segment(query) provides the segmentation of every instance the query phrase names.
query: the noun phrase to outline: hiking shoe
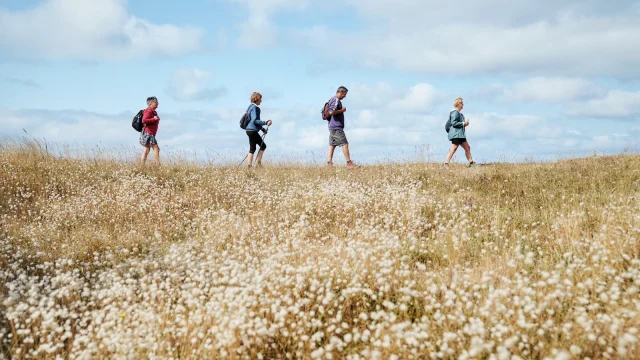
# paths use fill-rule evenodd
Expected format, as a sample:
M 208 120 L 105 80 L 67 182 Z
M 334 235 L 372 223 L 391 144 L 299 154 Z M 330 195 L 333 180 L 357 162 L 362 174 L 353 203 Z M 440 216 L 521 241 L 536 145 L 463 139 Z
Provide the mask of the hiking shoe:
M 361 166 L 359 166 L 352 162 L 354 161 L 348 161 L 347 164 L 347 168 L 358 168 Z

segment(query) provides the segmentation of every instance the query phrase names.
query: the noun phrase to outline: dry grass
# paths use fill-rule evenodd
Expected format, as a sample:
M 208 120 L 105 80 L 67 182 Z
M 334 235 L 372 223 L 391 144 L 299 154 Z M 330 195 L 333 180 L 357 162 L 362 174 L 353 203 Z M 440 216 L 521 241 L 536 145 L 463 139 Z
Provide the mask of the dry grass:
M 182 163 L 147 169 L 116 161 L 56 158 L 32 144 L 0 148 L 0 339 L 5 356 L 15 358 L 266 358 L 367 358 L 500 359 L 639 358 L 640 314 L 640 157 L 631 155 L 580 159 L 546 164 L 494 165 L 470 169 L 459 167 L 446 170 L 433 165 L 373 166 L 355 170 L 302 167 L 268 167 L 252 173 L 244 169 L 200 167 Z

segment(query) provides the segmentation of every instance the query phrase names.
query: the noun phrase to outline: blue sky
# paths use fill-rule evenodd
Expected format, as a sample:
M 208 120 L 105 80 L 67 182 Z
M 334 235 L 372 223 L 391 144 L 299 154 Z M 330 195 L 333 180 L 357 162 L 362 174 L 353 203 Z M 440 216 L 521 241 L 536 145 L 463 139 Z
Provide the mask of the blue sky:
M 477 162 L 550 159 L 595 153 L 614 153 L 638 148 L 636 134 L 640 128 L 640 48 L 631 44 L 640 43 L 640 2 L 628 1 L 552 1 L 462 0 L 454 4 L 428 0 L 347 0 L 329 5 L 309 0 L 203 0 L 199 1 L 49 0 L 42 1 L 4 0 L 0 6 L 0 136 L 8 138 L 24 135 L 23 131 L 55 143 L 124 146 L 136 155 L 138 134 L 129 126 L 132 115 L 145 106 L 146 96 L 159 96 L 161 122 L 157 137 L 163 151 L 225 154 L 230 160 L 243 157 L 248 146 L 246 136 L 237 124 L 254 90 L 263 93 L 262 116 L 275 122 L 267 138 L 270 159 L 324 159 L 328 140 L 326 125 L 320 118 L 320 108 L 340 84 L 348 87 L 346 127 L 353 159 L 359 162 L 414 159 L 418 148 L 424 148 L 430 160 L 442 162 L 449 145 L 442 127 L 457 95 L 466 99 L 464 113 L 471 123 L 467 135 Z M 464 160 L 461 152 L 455 161 Z

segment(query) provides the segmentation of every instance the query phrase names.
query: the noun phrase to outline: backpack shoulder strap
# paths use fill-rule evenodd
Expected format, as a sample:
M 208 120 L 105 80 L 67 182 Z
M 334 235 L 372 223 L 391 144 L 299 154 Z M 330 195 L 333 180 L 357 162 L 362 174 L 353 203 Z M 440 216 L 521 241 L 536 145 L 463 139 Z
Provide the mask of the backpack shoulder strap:
M 143 130 L 148 126 L 142 122 L 142 120 L 144 116 L 144 111 L 147 109 L 141 109 L 138 113 L 139 118 L 140 116 L 140 121 L 142 125 L 142 127 L 141 131 L 145 131 Z
M 252 106 L 255 106 L 255 104 L 251 103 L 246 110 L 244 115 L 242 116 L 246 116 L 249 120 L 250 121 L 251 121 L 250 117 L 249 112 Z

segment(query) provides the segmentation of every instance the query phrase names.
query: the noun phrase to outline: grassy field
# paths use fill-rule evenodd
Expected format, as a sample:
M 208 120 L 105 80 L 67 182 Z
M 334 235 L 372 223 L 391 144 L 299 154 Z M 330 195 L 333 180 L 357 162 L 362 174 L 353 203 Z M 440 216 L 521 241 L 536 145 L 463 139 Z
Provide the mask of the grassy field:
M 497 164 L 472 168 L 454 166 L 447 170 L 433 164 L 372 166 L 354 170 L 341 168 L 268 166 L 257 171 L 195 166 L 186 163 L 144 168 L 116 161 L 57 158 L 29 144 L 0 148 L 0 340 L 6 358 L 106 358 L 353 359 L 362 358 L 385 359 L 631 359 L 640 357 L 640 155 L 594 157 L 542 164 Z

